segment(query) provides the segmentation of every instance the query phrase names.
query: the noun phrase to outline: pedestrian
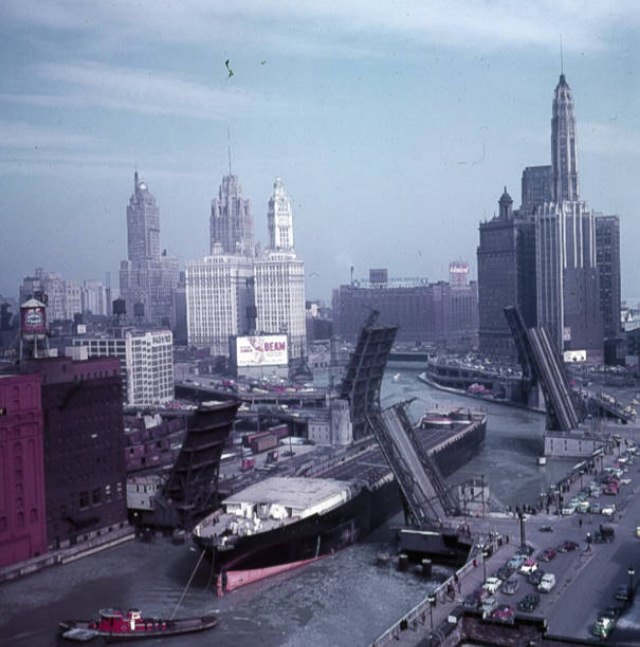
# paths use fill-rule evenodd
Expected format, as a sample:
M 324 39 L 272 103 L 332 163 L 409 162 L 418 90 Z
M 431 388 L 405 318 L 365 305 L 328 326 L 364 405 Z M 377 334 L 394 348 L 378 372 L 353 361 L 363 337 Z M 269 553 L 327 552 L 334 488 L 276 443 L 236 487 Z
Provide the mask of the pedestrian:
M 579 528 L 582 528 L 583 523 L 582 518 L 580 518 L 578 524 L 579 524 Z

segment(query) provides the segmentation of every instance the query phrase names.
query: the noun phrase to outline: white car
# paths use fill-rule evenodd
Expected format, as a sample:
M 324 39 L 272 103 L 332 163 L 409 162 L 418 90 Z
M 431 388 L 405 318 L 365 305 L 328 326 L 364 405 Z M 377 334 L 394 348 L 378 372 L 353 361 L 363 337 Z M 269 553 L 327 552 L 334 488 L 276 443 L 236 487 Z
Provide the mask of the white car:
M 611 504 L 602 508 L 601 513 L 602 515 L 610 517 L 614 515 L 616 511 L 616 507 L 615 504 Z
M 488 593 L 493 594 L 497 592 L 502 585 L 502 580 L 496 577 L 489 577 L 482 586 Z
M 523 562 L 518 571 L 523 574 L 528 575 L 532 573 L 538 569 L 538 566 L 535 560 L 531 559 L 528 559 Z

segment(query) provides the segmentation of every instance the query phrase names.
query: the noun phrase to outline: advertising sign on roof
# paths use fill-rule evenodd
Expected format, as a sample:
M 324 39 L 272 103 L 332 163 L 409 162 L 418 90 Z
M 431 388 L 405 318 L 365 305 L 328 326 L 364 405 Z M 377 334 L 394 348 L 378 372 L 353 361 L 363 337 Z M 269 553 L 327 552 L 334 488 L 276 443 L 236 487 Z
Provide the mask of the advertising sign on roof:
M 240 337 L 236 337 L 237 367 L 260 366 L 284 366 L 288 365 L 288 348 L 287 335 L 277 335 L 253 336 Z

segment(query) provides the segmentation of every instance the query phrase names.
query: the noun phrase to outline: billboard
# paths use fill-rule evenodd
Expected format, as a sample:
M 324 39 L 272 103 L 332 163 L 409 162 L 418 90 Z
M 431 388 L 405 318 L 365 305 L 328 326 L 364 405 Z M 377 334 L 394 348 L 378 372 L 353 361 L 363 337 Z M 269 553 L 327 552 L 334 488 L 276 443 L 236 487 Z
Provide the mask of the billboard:
M 238 367 L 261 366 L 279 366 L 288 365 L 288 342 L 287 335 L 280 334 L 276 335 L 250 336 L 236 338 L 236 354 Z

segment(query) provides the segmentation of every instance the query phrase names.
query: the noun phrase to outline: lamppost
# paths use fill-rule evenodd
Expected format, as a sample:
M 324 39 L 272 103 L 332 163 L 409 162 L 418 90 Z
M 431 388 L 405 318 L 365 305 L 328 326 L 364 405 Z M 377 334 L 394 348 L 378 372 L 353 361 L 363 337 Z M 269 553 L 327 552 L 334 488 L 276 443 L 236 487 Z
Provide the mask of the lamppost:
M 486 582 L 487 578 L 486 569 L 486 561 L 489 555 L 489 551 L 485 548 L 484 547 L 482 551 L 483 563 L 483 582 Z
M 526 544 L 525 523 L 524 525 L 525 518 L 525 514 L 521 511 L 518 516 L 519 516 L 520 524 L 521 546 L 522 550 L 526 549 Z
M 436 605 L 436 597 L 435 593 L 431 593 L 428 597 L 429 606 L 430 612 L 430 626 L 432 632 L 433 630 L 433 610 Z
M 634 596 L 633 579 L 635 574 L 635 570 L 633 566 L 634 565 L 630 565 L 628 569 L 629 581 L 629 600 L 632 601 Z

